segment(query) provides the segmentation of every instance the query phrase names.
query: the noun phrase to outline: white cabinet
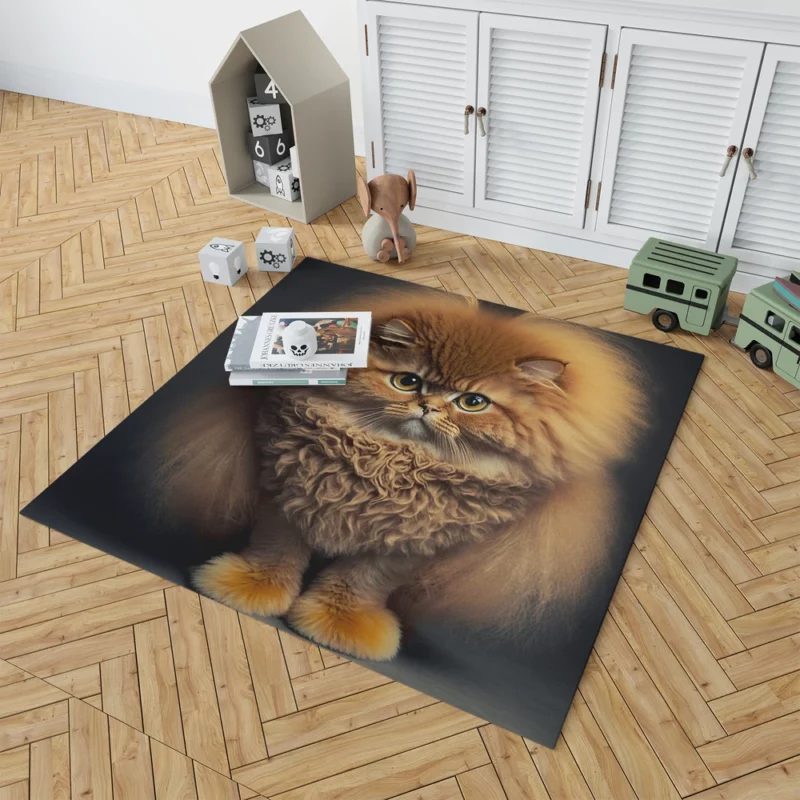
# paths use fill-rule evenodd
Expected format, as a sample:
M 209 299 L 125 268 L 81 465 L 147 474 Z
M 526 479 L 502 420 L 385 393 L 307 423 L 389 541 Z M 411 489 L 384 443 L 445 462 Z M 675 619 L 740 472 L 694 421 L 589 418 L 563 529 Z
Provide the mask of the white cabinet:
M 368 38 L 373 67 L 370 83 L 371 99 L 367 122 L 376 172 L 404 174 L 413 167 L 416 174 L 419 204 L 438 203 L 473 206 L 475 137 L 464 133 L 465 107 L 474 108 L 476 93 L 476 77 L 478 13 L 381 2 L 368 2 L 367 6 Z
M 624 29 L 620 40 L 596 231 L 630 240 L 638 246 L 653 234 L 715 250 L 735 171 L 733 162 L 722 177 L 720 173 L 728 148 L 741 143 L 763 50 L 762 43 L 630 29 Z
M 606 37 L 605 26 L 481 13 L 479 44 L 477 115 L 478 119 L 475 207 L 576 227 L 583 227 L 599 92 L 599 81 Z
M 367 23 L 374 56 L 368 124 L 376 171 L 401 173 L 415 168 L 420 205 L 440 204 L 488 209 L 528 220 L 548 220 L 576 228 L 583 225 L 605 40 L 605 26 L 381 2 L 367 2 Z
M 768 45 L 766 51 L 743 144 L 743 155 L 751 155 L 755 178 L 751 178 L 745 162 L 740 161 L 720 244 L 721 249 L 761 268 L 767 276 L 797 267 L 800 260 L 800 47 Z
M 364 91 L 369 175 L 416 170 L 419 189 L 414 221 L 624 267 L 647 237 L 655 236 L 736 255 L 751 287 L 763 277 L 796 268 L 800 260 L 800 11 L 791 25 L 767 21 L 756 7 L 738 16 L 708 0 L 668 12 L 668 4 L 616 2 L 593 4 L 578 0 L 445 0 L 447 7 L 435 7 L 435 0 L 357 0 L 364 29 Z M 748 166 L 753 165 L 758 178 L 749 178 Z

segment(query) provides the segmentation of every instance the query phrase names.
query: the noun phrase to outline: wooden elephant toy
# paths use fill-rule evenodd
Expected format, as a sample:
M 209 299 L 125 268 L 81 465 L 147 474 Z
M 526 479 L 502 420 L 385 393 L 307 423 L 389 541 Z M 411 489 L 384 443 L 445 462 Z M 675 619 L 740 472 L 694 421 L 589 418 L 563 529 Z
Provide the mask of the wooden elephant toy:
M 402 213 L 407 204 L 409 209 L 414 210 L 416 198 L 416 183 L 414 171 L 410 169 L 407 180 L 399 175 L 387 174 L 376 177 L 368 183 L 359 174 L 358 179 L 358 197 L 367 220 L 362 231 L 362 243 L 367 254 L 374 260 L 386 262 L 391 258 L 396 258 L 401 263 L 409 257 L 416 244 L 416 235 L 412 225 Z

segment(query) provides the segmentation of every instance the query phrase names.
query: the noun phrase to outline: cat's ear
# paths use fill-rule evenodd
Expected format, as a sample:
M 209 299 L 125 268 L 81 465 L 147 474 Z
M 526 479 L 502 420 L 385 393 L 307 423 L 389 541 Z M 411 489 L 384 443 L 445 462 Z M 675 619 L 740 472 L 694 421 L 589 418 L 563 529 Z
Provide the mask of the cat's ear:
M 375 332 L 374 337 L 381 345 L 392 347 L 412 347 L 415 343 L 416 337 L 414 331 L 408 323 L 399 319 L 393 319 L 378 326 Z
M 518 363 L 517 366 L 528 379 L 544 382 L 550 382 L 554 381 L 562 375 L 565 369 L 565 364 L 557 360 L 537 359 L 532 359 Z

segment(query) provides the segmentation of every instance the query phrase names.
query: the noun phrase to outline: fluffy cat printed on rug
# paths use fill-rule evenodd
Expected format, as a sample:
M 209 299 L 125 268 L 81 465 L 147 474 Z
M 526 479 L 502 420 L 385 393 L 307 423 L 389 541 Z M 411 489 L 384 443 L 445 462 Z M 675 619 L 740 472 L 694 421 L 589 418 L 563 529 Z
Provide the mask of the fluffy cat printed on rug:
M 358 301 L 374 313 L 369 368 L 351 371 L 346 386 L 273 389 L 228 389 L 201 397 L 172 422 L 160 442 L 159 480 L 166 509 L 192 525 L 199 535 L 226 538 L 248 529 L 249 543 L 240 552 L 224 552 L 193 570 L 193 584 L 200 591 L 245 613 L 284 617 L 293 629 L 326 647 L 364 659 L 391 660 L 401 647 L 402 627 L 423 613 L 507 634 L 544 612 L 561 614 L 565 625 L 596 570 L 602 570 L 615 524 L 614 465 L 630 454 L 643 417 L 641 381 L 625 352 L 606 335 L 584 327 L 529 315 L 505 316 L 479 305 L 434 292 L 417 292 Z M 301 594 L 303 577 L 313 552 L 333 559 Z

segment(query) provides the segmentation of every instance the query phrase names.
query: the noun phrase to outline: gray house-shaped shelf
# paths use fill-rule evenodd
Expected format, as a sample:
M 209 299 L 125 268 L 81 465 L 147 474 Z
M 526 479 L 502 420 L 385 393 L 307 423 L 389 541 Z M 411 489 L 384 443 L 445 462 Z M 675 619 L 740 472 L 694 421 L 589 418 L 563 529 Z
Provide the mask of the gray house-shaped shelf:
M 231 196 L 274 213 L 302 222 L 310 222 L 355 194 L 354 149 L 349 80 L 302 12 L 298 11 L 241 32 L 211 80 L 210 87 L 225 175 Z M 293 202 L 271 195 L 266 187 L 256 182 L 246 136 L 250 129 L 247 99 L 255 94 L 254 74 L 263 71 L 270 76 L 291 106 L 297 159 L 300 173 L 300 199 Z

